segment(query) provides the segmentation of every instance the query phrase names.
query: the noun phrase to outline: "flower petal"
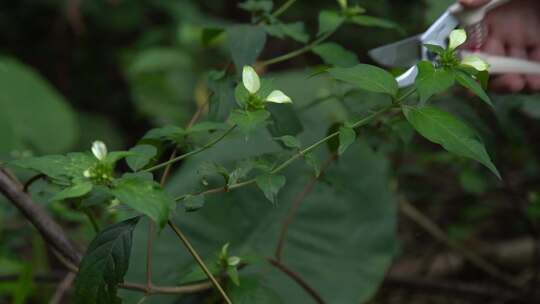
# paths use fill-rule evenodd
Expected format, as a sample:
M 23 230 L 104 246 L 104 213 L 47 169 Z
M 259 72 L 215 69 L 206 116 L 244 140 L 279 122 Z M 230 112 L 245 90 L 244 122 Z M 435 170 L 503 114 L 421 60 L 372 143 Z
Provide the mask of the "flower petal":
M 258 75 L 252 66 L 244 66 L 242 75 L 242 79 L 244 87 L 252 94 L 254 94 L 259 91 L 260 87 L 260 80 Z
M 470 66 L 479 71 L 485 71 L 489 69 L 489 64 L 481 58 L 480 57 L 475 55 L 471 55 L 464 58 L 461 62 L 461 64 L 465 65 Z
M 269 102 L 278 103 L 292 103 L 292 102 L 291 98 L 283 93 L 282 91 L 278 90 L 274 90 L 266 97 L 265 101 Z
M 107 154 L 107 148 L 105 144 L 101 141 L 94 141 L 91 148 L 92 152 L 94 155 L 98 160 L 103 160 L 106 158 Z
M 463 29 L 456 29 L 451 32 L 449 38 L 449 50 L 453 50 L 462 45 L 467 39 L 467 34 L 465 30 Z

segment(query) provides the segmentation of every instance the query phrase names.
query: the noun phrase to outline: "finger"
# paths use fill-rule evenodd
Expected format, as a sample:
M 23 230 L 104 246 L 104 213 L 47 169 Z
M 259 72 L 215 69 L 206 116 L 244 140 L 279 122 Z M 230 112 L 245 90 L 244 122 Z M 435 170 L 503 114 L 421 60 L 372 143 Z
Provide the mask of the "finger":
M 540 91 L 540 75 L 528 75 L 525 77 L 526 81 L 526 85 L 529 90 L 534 91 Z M 528 54 L 529 60 L 540 62 L 540 45 L 532 49 Z
M 500 92 L 516 92 L 522 90 L 525 86 L 525 79 L 521 75 L 511 74 L 506 74 L 502 75 L 496 76 L 490 81 L 490 87 L 493 91 Z M 519 51 L 511 51 L 506 52 L 503 42 L 501 40 L 494 38 L 489 38 L 484 45 L 483 50 L 487 53 L 495 55 L 504 56 L 509 56 L 510 52 L 514 52 L 516 55 L 520 56 Z
M 473 8 L 474 7 L 478 7 L 483 5 L 489 2 L 491 0 L 460 0 L 459 2 L 464 6 Z

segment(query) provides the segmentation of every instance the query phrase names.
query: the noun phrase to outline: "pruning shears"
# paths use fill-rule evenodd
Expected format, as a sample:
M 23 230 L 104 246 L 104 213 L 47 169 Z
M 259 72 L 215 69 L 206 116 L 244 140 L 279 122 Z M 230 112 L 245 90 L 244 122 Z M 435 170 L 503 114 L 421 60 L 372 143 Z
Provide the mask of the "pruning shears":
M 409 68 L 404 73 L 396 78 L 400 87 L 406 87 L 414 84 L 418 71 L 416 64 L 422 60 L 435 61 L 436 55 L 428 51 L 426 44 L 436 45 L 446 48 L 450 33 L 456 28 L 461 27 L 465 28 L 470 38 L 470 50 L 460 50 L 460 55 L 465 56 L 473 54 L 487 62 L 490 66 L 489 72 L 493 74 L 515 73 L 520 74 L 540 74 L 540 63 L 511 57 L 490 55 L 479 51 L 487 36 L 487 29 L 483 21 L 488 12 L 510 1 L 511 0 L 492 0 L 480 8 L 468 9 L 457 3 L 450 6 L 424 33 L 371 50 L 369 54 L 374 61 L 384 66 L 394 68 Z

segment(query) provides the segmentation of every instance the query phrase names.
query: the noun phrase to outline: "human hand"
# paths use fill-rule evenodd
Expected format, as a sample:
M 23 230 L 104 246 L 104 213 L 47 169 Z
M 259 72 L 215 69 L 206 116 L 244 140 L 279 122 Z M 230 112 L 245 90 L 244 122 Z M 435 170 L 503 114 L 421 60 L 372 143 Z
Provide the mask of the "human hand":
M 485 21 L 488 31 L 488 36 L 481 50 L 494 55 L 499 55 L 526 59 L 540 62 L 540 1 L 534 0 L 513 0 L 508 3 L 497 8 L 490 12 L 486 17 Z M 540 76 L 534 75 L 505 74 L 494 77 L 490 82 L 490 88 L 495 91 L 502 92 L 518 92 L 526 90 L 533 91 L 540 91 Z M 491 0 L 459 0 L 462 5 L 472 8 L 484 5 Z

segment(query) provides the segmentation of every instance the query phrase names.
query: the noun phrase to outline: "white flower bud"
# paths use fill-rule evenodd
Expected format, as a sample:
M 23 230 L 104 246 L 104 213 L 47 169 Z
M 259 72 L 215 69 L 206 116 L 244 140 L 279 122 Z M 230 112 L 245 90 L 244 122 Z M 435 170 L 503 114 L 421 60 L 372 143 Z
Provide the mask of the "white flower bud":
M 269 102 L 278 103 L 292 103 L 292 102 L 291 98 L 286 95 L 281 91 L 280 90 L 277 90 L 273 91 L 267 96 L 265 101 Z
M 454 50 L 458 47 L 462 45 L 467 39 L 467 34 L 465 30 L 463 29 L 456 29 L 451 32 L 449 38 L 449 48 L 450 50 Z
M 101 141 L 94 141 L 91 148 L 92 152 L 94 155 L 98 160 L 103 160 L 106 158 L 107 154 L 107 148 L 105 144 Z
M 489 66 L 489 64 L 483 60 L 483 59 L 478 56 L 475 55 L 464 57 L 460 64 L 470 66 L 479 71 L 484 71 L 488 70 Z
M 252 66 L 244 66 L 242 75 L 242 79 L 244 87 L 252 94 L 254 94 L 258 92 L 260 88 L 260 80 L 258 75 Z
M 236 256 L 232 256 L 227 259 L 227 264 L 230 266 L 234 266 L 232 267 L 238 266 L 241 260 L 240 258 Z

